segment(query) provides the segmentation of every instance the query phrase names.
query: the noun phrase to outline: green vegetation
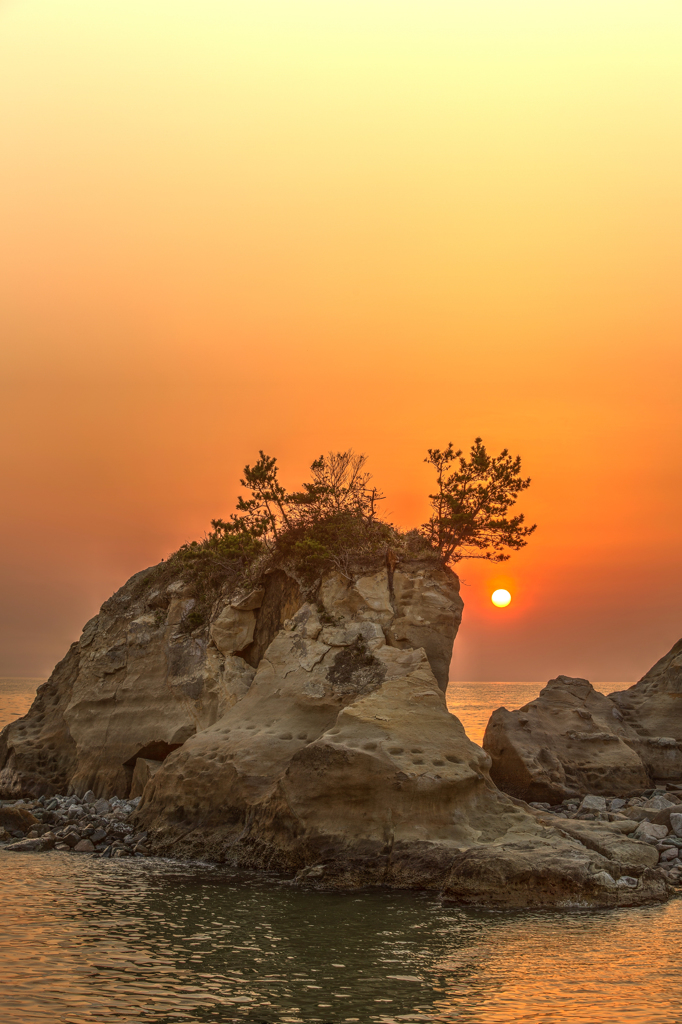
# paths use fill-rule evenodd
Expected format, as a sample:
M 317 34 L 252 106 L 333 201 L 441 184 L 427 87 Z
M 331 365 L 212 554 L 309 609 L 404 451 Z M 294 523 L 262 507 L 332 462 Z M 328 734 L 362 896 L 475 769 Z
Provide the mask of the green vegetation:
M 438 486 L 435 494 L 429 495 L 433 515 L 422 528 L 425 537 L 439 554 L 444 564 L 453 563 L 465 558 L 476 558 L 499 562 L 511 557 L 504 548 L 516 550 L 527 545 L 527 538 L 536 530 L 536 525 L 525 526 L 523 513 L 509 518 L 507 514 L 521 492 L 530 487 L 530 478 L 522 479 L 520 456 L 512 457 L 505 448 L 497 458 L 489 455 L 481 438 L 476 438 L 468 462 L 460 450 L 455 452 L 451 442 L 445 450 L 429 449 L 426 461 L 436 469 Z
M 262 452 L 254 467 L 246 466 L 241 484 L 252 496 L 238 499 L 236 512 L 227 520 L 212 520 L 213 531 L 204 543 L 218 545 L 251 544 L 249 550 L 263 567 L 284 566 L 298 578 L 304 586 L 312 587 L 326 569 L 334 568 L 350 577 L 353 569 L 386 557 L 387 546 L 404 544 L 402 536 L 394 527 L 378 519 L 377 506 L 384 496 L 370 484 L 371 476 L 364 470 L 366 456 L 349 451 L 320 457 L 311 464 L 311 480 L 303 484 L 301 490 L 289 493 L 279 483 L 277 461 Z M 425 553 L 430 553 L 430 546 L 422 544 Z
M 432 515 L 420 530 L 402 531 L 378 517 L 378 507 L 384 496 L 371 483 L 371 475 L 365 470 L 366 456 L 349 451 L 324 455 L 311 464 L 311 478 L 299 491 L 287 492 L 279 480 L 277 460 L 261 451 L 257 463 L 245 467 L 241 484 L 249 496 L 240 496 L 230 518 L 211 520 L 212 531 L 202 540 L 185 544 L 146 579 L 145 587 L 181 578 L 191 585 L 196 604 L 183 623 L 189 631 L 207 623 L 213 603 L 226 584 L 233 589 L 255 586 L 264 572 L 277 567 L 286 569 L 312 597 L 324 572 L 333 569 L 350 578 L 358 571 L 407 558 L 447 565 L 469 557 L 501 561 L 509 557 L 505 550 L 523 547 L 536 526 L 525 527 L 523 515 L 506 516 L 519 495 L 531 482 L 520 477 L 520 457 L 512 458 L 506 449 L 497 457 L 489 456 L 480 438 L 476 438 L 468 461 L 450 443 L 446 449 L 429 449 L 427 461 L 437 470 L 437 492 L 430 496 Z

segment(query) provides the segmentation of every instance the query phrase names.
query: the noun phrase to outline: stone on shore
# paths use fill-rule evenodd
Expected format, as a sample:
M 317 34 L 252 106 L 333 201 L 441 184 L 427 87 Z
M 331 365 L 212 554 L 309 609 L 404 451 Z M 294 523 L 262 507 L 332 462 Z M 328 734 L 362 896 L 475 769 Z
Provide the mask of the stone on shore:
M 34 838 L 27 838 L 11 844 L 7 845 L 5 849 L 12 852 L 41 852 L 53 848 L 55 844 L 54 838 L 49 836 Z
M 571 796 L 594 795 L 629 796 L 646 789 L 650 781 L 639 757 L 625 741 L 617 709 L 609 699 L 595 690 L 587 680 L 560 676 L 549 682 L 536 699 L 514 712 L 503 708 L 495 710 L 488 723 L 482 745 L 492 758 L 491 777 L 499 787 L 511 795 L 529 801 L 546 801 L 555 804 Z
M 595 691 L 588 681 L 564 676 L 551 680 L 536 699 L 514 712 L 500 707 L 490 718 L 482 744 L 492 758 L 491 777 L 503 791 L 528 801 L 558 803 L 570 796 L 632 796 L 648 789 L 653 783 L 665 788 L 667 780 L 682 780 L 682 712 L 679 701 L 682 684 L 682 640 L 637 683 L 628 689 L 605 696 Z M 653 796 L 645 811 L 664 810 L 676 802 L 661 791 Z
M 605 797 L 592 794 L 588 794 L 583 799 L 580 806 L 580 811 L 597 811 L 599 812 L 606 811 L 606 801 Z
M 642 821 L 633 834 L 634 839 L 641 839 L 647 842 L 651 842 L 655 843 L 668 835 L 668 830 L 665 825 L 659 825 L 646 821 Z
M 31 827 L 38 824 L 38 819 L 28 810 L 20 807 L 12 806 L 0 806 L 0 827 L 13 834 L 17 831 L 28 832 Z
M 676 807 L 675 812 L 669 812 L 669 821 L 671 829 L 676 836 L 682 837 L 682 806 L 677 809 Z

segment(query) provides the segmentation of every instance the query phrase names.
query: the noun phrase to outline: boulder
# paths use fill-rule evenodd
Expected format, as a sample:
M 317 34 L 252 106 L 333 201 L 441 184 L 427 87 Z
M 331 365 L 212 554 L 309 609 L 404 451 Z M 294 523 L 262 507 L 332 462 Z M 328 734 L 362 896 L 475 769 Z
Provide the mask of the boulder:
M 43 850 L 46 846 L 41 838 L 27 839 L 29 838 L 10 844 L 5 847 L 6 850 L 12 852 L 34 852 Z
M 635 839 L 641 839 L 647 842 L 651 842 L 655 843 L 664 838 L 668 835 L 668 828 L 664 825 L 655 824 L 648 821 L 642 821 L 638 826 L 633 835 Z
M 492 713 L 482 744 L 492 757 L 491 776 L 503 790 L 526 800 L 558 802 L 569 796 L 586 794 L 626 796 L 647 790 L 654 781 L 664 786 L 672 780 L 682 779 L 682 639 L 635 685 L 607 696 L 597 693 L 588 681 L 562 676 L 550 681 L 535 700 L 514 712 L 501 708 Z M 658 795 L 646 810 L 648 815 L 678 798 Z
M 24 808 L 13 806 L 0 806 L 0 828 L 6 829 L 8 832 L 13 833 L 17 831 L 28 832 L 31 827 L 38 824 L 38 820 L 31 812 Z
M 78 833 L 74 832 L 70 832 L 65 835 L 60 836 L 60 842 L 70 848 L 75 848 L 81 841 L 81 837 Z
M 561 830 L 579 841 L 588 848 L 619 864 L 621 872 L 628 874 L 639 874 L 643 868 L 654 867 L 658 860 L 658 851 L 645 841 L 635 841 L 643 838 L 634 832 L 634 841 L 611 823 L 594 822 L 575 820 L 569 820 L 562 823 Z
M 48 850 L 53 849 L 55 845 L 55 837 L 52 833 L 47 833 L 39 837 L 28 837 L 5 847 L 5 849 L 15 852 L 42 852 Z
M 536 699 L 516 711 L 495 710 L 488 723 L 482 744 L 492 759 L 491 777 L 506 793 L 528 801 L 547 801 L 554 804 L 570 797 L 584 794 L 628 796 L 642 791 L 650 784 L 647 772 L 638 755 L 627 742 L 628 731 L 623 725 L 618 710 L 609 698 L 597 692 L 587 680 L 563 676 L 549 681 Z
M 646 800 L 642 806 L 646 811 L 658 812 L 662 810 L 669 810 L 675 806 L 674 802 L 667 799 L 663 796 L 657 795 Z
M 256 622 L 256 616 L 254 611 L 250 609 L 235 608 L 227 604 L 213 621 L 210 628 L 211 637 L 219 651 L 224 655 L 229 656 L 248 647 L 253 640 Z
M 588 794 L 583 799 L 580 806 L 580 811 L 592 811 L 601 812 L 606 811 L 606 801 L 605 797 L 592 794 Z
M 638 824 L 636 821 L 627 819 L 623 820 L 617 820 L 610 823 L 610 827 L 614 830 L 626 835 L 630 835 L 635 832 Z

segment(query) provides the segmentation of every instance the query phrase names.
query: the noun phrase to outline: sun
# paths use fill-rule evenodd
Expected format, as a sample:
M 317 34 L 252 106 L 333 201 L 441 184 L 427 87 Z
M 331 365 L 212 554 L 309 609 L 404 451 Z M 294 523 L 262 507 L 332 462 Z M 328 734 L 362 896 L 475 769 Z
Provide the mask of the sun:
M 511 593 L 505 589 L 499 589 L 494 591 L 491 597 L 492 602 L 495 606 L 500 608 L 508 606 L 511 601 Z

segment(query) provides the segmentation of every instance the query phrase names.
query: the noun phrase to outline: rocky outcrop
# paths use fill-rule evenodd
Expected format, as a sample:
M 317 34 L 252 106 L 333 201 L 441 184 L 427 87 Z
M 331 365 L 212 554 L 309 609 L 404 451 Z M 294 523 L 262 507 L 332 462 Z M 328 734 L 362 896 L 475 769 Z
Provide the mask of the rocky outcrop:
M 381 885 L 438 889 L 458 902 L 514 906 L 572 904 L 617 905 L 665 897 L 666 882 L 650 872 L 659 859 L 656 851 L 604 829 L 608 840 L 598 849 L 554 827 L 497 790 L 488 775 L 489 757 L 467 738 L 459 721 L 447 711 L 445 699 L 423 650 L 401 650 L 388 646 L 382 630 L 370 620 L 359 620 L 351 603 L 336 607 L 337 623 L 324 626 L 315 608 L 305 604 L 270 645 L 247 694 L 218 723 L 195 736 L 165 761 L 145 790 L 137 820 L 154 852 L 168 856 L 205 857 L 235 866 L 292 872 L 300 882 L 346 887 Z
M 152 775 L 157 765 L 192 736 L 217 722 L 248 691 L 264 653 L 286 621 L 300 609 L 304 599 L 297 581 L 281 570 L 266 573 L 260 586 L 244 593 L 227 591 L 216 601 L 208 623 L 193 630 L 187 627 L 197 600 L 192 588 L 179 579 L 157 587 L 158 567 L 134 575 L 84 627 L 82 635 L 40 690 L 29 713 L 0 733 L 0 798 L 93 790 L 99 796 L 129 796 L 134 778 L 136 790 Z M 418 636 L 445 689 L 450 655 L 463 608 L 455 574 L 413 563 L 366 573 L 353 582 L 335 573 L 324 579 L 319 605 L 330 623 L 354 617 L 398 649 L 409 647 L 409 636 Z
M 559 803 L 567 798 L 591 793 L 621 797 L 637 795 L 657 781 L 682 779 L 682 640 L 637 683 L 626 690 L 606 696 L 596 692 L 588 681 L 562 676 L 550 681 L 536 699 L 514 712 L 501 707 L 491 715 L 482 744 L 492 758 L 491 777 L 504 792 L 529 801 Z
M 645 767 L 651 779 L 682 780 L 682 639 L 650 669 L 641 680 L 626 690 L 609 694 L 610 700 L 614 702 L 628 730 L 628 742 L 637 753 Z
M 471 741 L 445 704 L 448 665 L 462 609 L 456 575 L 428 563 L 389 560 L 350 579 L 339 572 L 327 573 L 313 597 L 281 570 L 265 574 L 258 586 L 243 592 L 225 591 L 213 604 L 208 621 L 193 628 L 197 595 L 181 579 L 157 587 L 158 570 L 137 575 L 104 606 L 41 690 L 29 714 L 2 733 L 0 796 L 39 796 L 45 809 L 50 794 L 68 789 L 88 804 L 102 797 L 140 799 L 130 827 L 148 852 L 288 872 L 301 884 L 349 887 L 368 885 L 432 888 L 461 903 L 506 905 L 625 905 L 666 898 L 670 890 L 647 843 L 629 839 L 608 823 L 595 823 L 588 840 L 502 793 L 490 778 L 491 757 Z M 93 819 L 78 838 L 93 844 L 103 822 Z
M 569 797 L 589 793 L 631 796 L 647 788 L 648 775 L 640 759 L 624 738 L 627 731 L 617 708 L 609 698 L 597 692 L 587 680 L 561 676 L 549 682 L 536 699 L 514 712 L 500 707 L 490 718 L 483 740 L 484 749 L 492 756 L 491 777 L 505 792 L 524 800 L 556 804 Z
M 0 796 L 13 797 L 93 790 L 99 795 L 128 796 L 137 758 L 161 760 L 190 736 L 213 722 L 246 691 L 254 672 L 241 658 L 225 660 L 204 634 L 184 632 L 181 624 L 195 603 L 181 582 L 173 583 L 160 592 L 143 588 L 148 571 L 138 574 L 102 606 L 100 613 L 86 624 L 81 637 L 39 691 L 28 715 L 7 727 L 0 736 Z
M 382 577 L 351 583 L 333 575 L 320 589 L 320 607 L 305 603 L 268 646 L 248 693 L 221 719 L 168 757 L 145 789 L 137 820 L 149 837 L 150 848 L 162 855 L 210 858 L 233 866 L 288 871 L 302 884 L 350 887 L 366 885 L 436 888 L 455 901 L 503 905 L 624 904 L 664 897 L 667 883 L 651 873 L 659 854 L 606 828 L 600 849 L 547 823 L 496 789 L 488 774 L 490 759 L 465 734 L 460 722 L 449 713 L 425 647 L 397 647 L 389 618 L 391 595 Z M 442 584 L 425 605 L 444 616 Z M 431 590 L 427 576 L 409 589 L 412 595 Z

